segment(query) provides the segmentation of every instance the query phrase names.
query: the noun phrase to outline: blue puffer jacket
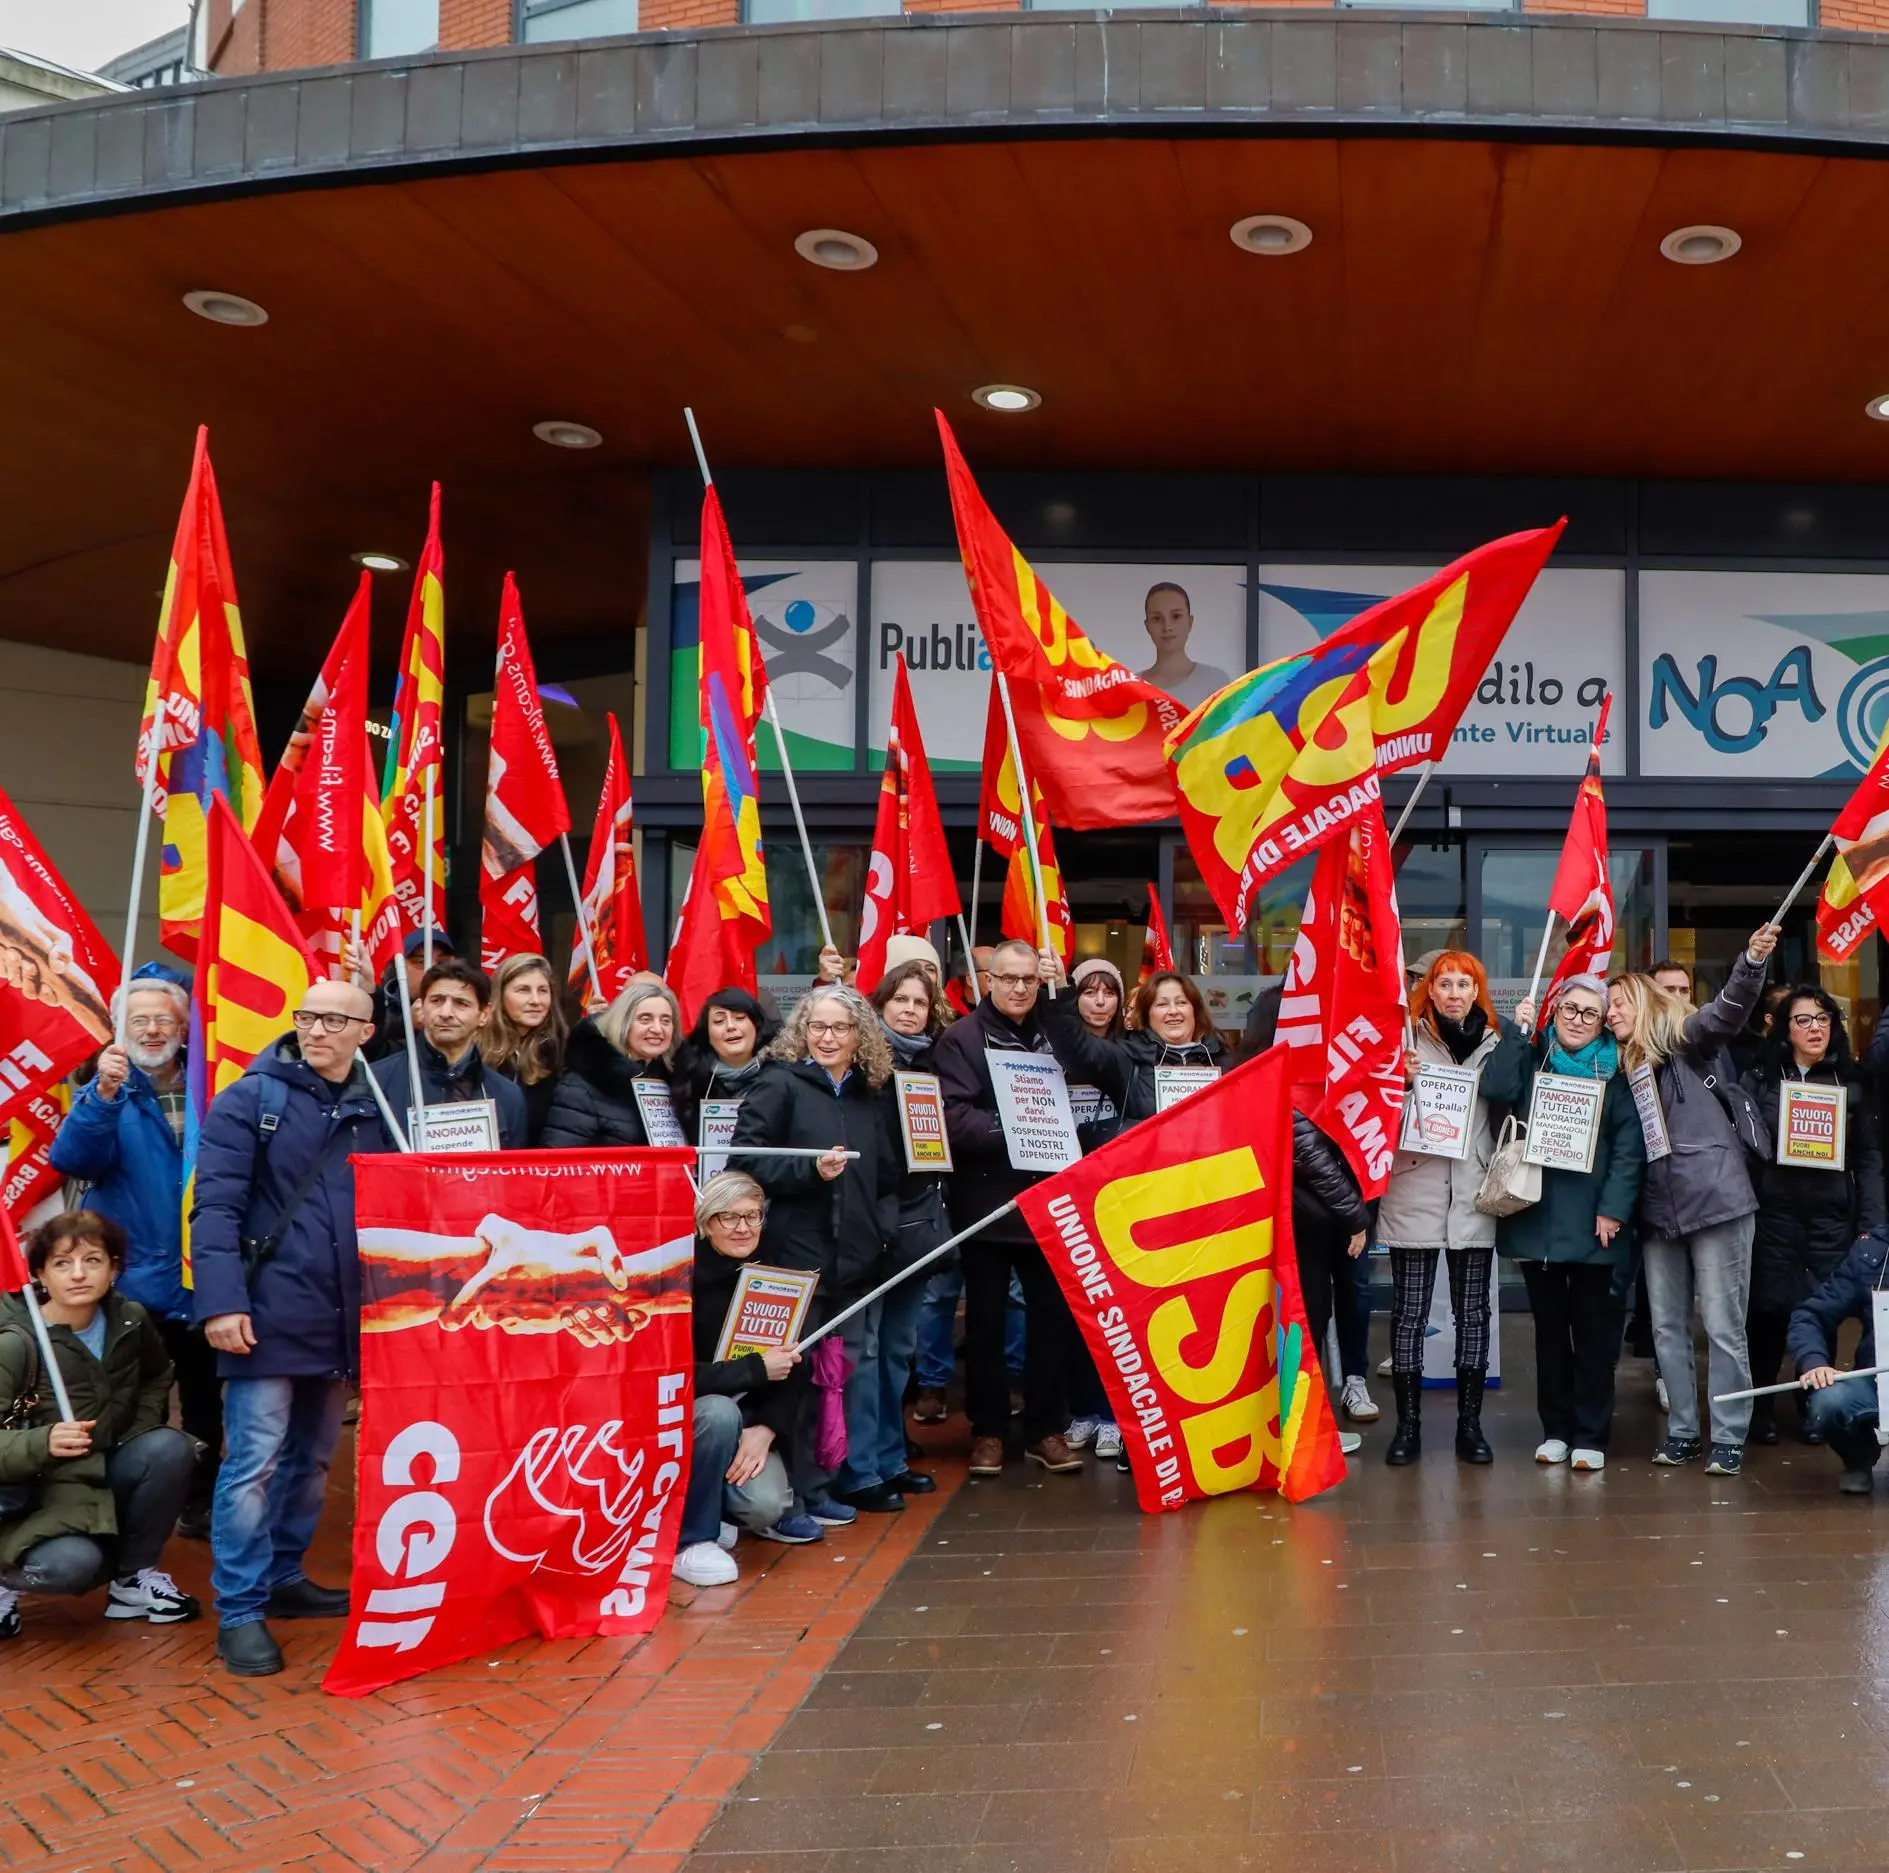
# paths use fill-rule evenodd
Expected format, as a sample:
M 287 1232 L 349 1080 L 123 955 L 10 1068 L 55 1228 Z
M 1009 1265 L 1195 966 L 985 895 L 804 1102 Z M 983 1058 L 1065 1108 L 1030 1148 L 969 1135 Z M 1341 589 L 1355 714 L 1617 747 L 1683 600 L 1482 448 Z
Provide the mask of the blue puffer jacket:
M 114 1099 L 101 1097 L 94 1077 L 78 1093 L 51 1146 L 50 1163 L 62 1175 L 92 1184 L 85 1206 L 119 1223 L 130 1239 L 129 1261 L 115 1288 L 156 1318 L 190 1319 L 192 1306 L 181 1277 L 183 1162 L 181 1147 L 147 1074 L 133 1065 Z
M 359 1371 L 360 1284 L 350 1154 L 392 1150 L 358 1059 L 348 1084 L 337 1089 L 302 1061 L 292 1034 L 263 1052 L 244 1076 L 215 1099 L 204 1121 L 199 1146 L 191 1226 L 196 1318 L 201 1324 L 219 1315 L 249 1313 L 257 1345 L 248 1355 L 218 1354 L 219 1375 L 224 1379 L 290 1376 L 354 1377 Z M 245 1271 L 240 1242 L 269 1234 L 317 1153 L 324 1163 L 271 1260 L 252 1280 Z M 286 1096 L 278 1125 L 265 1147 L 259 1143 L 264 1078 L 284 1082 Z

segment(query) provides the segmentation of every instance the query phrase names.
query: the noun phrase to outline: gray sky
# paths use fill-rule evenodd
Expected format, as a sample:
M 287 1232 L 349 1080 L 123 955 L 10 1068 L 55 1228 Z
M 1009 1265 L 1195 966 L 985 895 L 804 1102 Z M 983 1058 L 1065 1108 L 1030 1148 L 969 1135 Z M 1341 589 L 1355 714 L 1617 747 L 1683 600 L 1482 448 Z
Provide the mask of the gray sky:
M 88 70 L 185 22 L 189 12 L 188 0 L 0 0 L 0 46 L 22 50 L 76 69 Z

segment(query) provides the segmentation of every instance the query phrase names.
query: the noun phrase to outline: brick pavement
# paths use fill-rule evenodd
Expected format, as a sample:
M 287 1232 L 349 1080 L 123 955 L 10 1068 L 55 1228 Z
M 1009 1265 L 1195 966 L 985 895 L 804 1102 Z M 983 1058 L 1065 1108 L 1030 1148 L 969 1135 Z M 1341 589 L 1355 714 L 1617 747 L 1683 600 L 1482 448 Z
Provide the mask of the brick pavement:
M 167 1630 L 101 1621 L 102 1594 L 80 1604 L 26 1601 L 24 1637 L 0 1649 L 0 1867 L 60 1873 L 193 1873 L 425 1868 L 447 1873 L 580 1873 L 614 1867 L 657 1873 L 675 1869 L 919 1541 L 962 1477 L 962 1465 L 943 1464 L 938 1494 L 799 1550 L 743 1540 L 741 1583 L 717 1590 L 674 1589 L 669 1616 L 644 1640 L 523 1642 L 362 1699 L 336 1699 L 318 1689 L 340 1628 L 315 1621 L 277 1624 L 290 1667 L 276 1679 L 235 1680 L 215 1662 L 213 1620 Z M 352 1443 L 344 1445 L 310 1573 L 329 1582 L 345 1577 Z M 208 1599 L 208 1549 L 174 1541 L 164 1560 L 184 1586 Z

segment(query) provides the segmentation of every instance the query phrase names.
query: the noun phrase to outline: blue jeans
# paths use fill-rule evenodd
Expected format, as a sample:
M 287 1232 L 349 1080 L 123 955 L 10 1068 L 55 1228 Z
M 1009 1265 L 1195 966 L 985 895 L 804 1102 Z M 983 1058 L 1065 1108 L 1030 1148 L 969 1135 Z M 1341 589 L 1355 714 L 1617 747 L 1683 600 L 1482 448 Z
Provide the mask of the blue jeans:
M 309 1376 L 228 1380 L 224 1394 L 225 1456 L 217 1481 L 212 1520 L 213 1586 L 221 1626 L 234 1627 L 261 1620 L 270 1591 L 305 1578 L 303 1559 L 320 1519 L 328 1473 L 343 1421 L 347 1390 L 343 1380 Z
M 1872 1470 L 1882 1452 L 1875 1435 L 1879 1421 L 1876 1384 L 1871 1380 L 1848 1379 L 1805 1394 L 1805 1429 L 1814 1435 L 1819 1433 L 1847 1470 Z
M 1692 1322 L 1695 1297 L 1708 1341 L 1707 1392 L 1713 1397 L 1751 1387 L 1746 1321 L 1755 1216 L 1748 1215 L 1677 1238 L 1650 1236 L 1644 1242 L 1644 1261 L 1659 1376 L 1666 1382 L 1669 1400 L 1668 1433 L 1677 1438 L 1698 1439 L 1700 1426 Z M 1749 1399 L 1710 1405 L 1710 1442 L 1742 1447 L 1749 1428 L 1752 1406 Z
M 845 1397 L 848 1457 L 835 1479 L 836 1490 L 849 1493 L 892 1481 L 907 1470 L 903 1399 L 912 1371 L 926 1286 L 914 1277 L 897 1286 L 865 1312 L 866 1327 L 859 1364 L 847 1382 Z
M 954 1326 L 963 1287 L 962 1263 L 955 1252 L 924 1283 L 917 1333 L 917 1383 L 922 1389 L 945 1391 L 955 1378 Z M 1006 1331 L 1006 1364 L 1013 1377 L 1020 1377 L 1024 1364 L 1025 1320 L 1021 1287 L 1012 1275 Z
M 773 1527 L 787 1511 L 792 1493 L 779 1450 L 771 1450 L 761 1471 L 744 1486 L 727 1484 L 725 1474 L 734 1455 L 744 1426 L 740 1406 L 734 1398 L 721 1395 L 698 1395 L 694 1400 L 692 1456 L 678 1547 L 716 1541 L 722 1519 L 753 1533 Z

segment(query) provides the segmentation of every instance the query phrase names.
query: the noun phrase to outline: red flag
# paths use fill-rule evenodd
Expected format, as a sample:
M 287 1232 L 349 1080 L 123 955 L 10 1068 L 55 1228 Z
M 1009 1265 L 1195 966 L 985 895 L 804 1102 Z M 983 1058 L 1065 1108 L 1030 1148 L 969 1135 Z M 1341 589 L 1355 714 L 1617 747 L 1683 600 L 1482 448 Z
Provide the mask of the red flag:
M 0 1291 L 18 1293 L 28 1286 L 30 1277 L 12 1217 L 4 1207 L 0 1207 Z
M 590 845 L 583 888 L 583 911 L 591 938 L 604 1005 L 615 999 L 636 972 L 647 970 L 642 912 L 633 850 L 631 789 L 616 716 L 608 714 L 609 754 Z M 588 1001 L 593 995 L 581 940 L 574 942 L 568 977 L 570 989 Z
M 936 920 L 959 915 L 961 904 L 908 681 L 903 654 L 897 657 L 894 700 L 870 864 L 862 909 L 856 987 L 869 995 L 883 976 L 886 944 L 891 935 L 923 930 Z
M 440 485 L 432 484 L 427 537 L 416 570 L 402 647 L 386 764 L 379 791 L 385 798 L 383 819 L 395 892 L 406 927 L 418 933 L 424 925 L 426 818 L 430 782 L 434 852 L 431 868 L 434 929 L 443 928 L 445 913 L 445 851 L 442 718 L 444 657 L 443 549 L 440 530 Z
M 1543 1007 L 1551 1005 L 1560 984 L 1574 976 L 1598 971 L 1604 975 L 1612 952 L 1615 932 L 1615 913 L 1610 880 L 1607 821 L 1601 775 L 1601 755 L 1611 703 L 1611 694 L 1605 695 L 1589 751 L 1587 764 L 1549 898 L 1549 909 L 1567 925 L 1567 946 L 1543 999 Z
M 1149 914 L 1138 981 L 1145 984 L 1158 971 L 1172 971 L 1175 967 L 1171 941 L 1156 888 L 1152 883 L 1148 886 L 1149 900 Z
M 994 676 L 987 701 L 986 730 L 980 778 L 978 836 L 1000 857 L 1010 858 L 1022 845 L 1021 794 L 997 683 Z
M 1291 1229 L 1292 1125 L 1285 1051 L 1275 1048 L 1021 1194 L 1019 1206 L 1060 1283 L 1121 1424 L 1142 1509 L 1152 1512 L 1239 1489 L 1275 1490 L 1296 1502 L 1333 1485 L 1346 1474 L 1337 1429 L 1305 1319 Z
M 1075 943 L 1073 919 L 1040 790 L 1033 789 L 1036 806 L 1037 852 L 1043 875 L 1050 942 L 1067 969 L 1073 964 Z M 1000 911 L 1000 929 L 1003 936 L 1027 941 L 1033 948 L 1042 946 L 1042 920 L 1038 915 L 1034 873 L 1026 841 L 1021 837 L 1010 856 Z
M 1817 908 L 1818 944 L 1821 954 L 1839 963 L 1848 958 L 1889 909 L 1889 731 L 1885 733 L 1869 767 L 1831 830 L 1838 853 L 1823 887 Z
M 355 1174 L 362 1293 L 361 1393 L 352 1613 L 324 1686 L 351 1696 L 530 1637 L 581 1638 L 646 1633 L 663 1615 L 689 1474 L 693 1360 L 689 1325 L 693 1229 L 688 1153 L 676 1149 L 360 1157 Z
M 981 495 L 942 412 L 936 412 L 961 554 L 977 619 L 994 667 L 1008 677 L 1022 758 L 1056 822 L 1078 831 L 1170 818 L 1177 809 L 1164 749 L 1164 739 L 1185 713 L 1171 697 L 1098 649 L 1067 613 L 1004 532 Z
M 0 980 L 0 1121 L 7 1121 L 32 1097 L 45 1091 L 113 1038 L 109 1007 L 121 975 L 118 960 L 4 793 L 0 791 L 0 949 L 12 984 Z
M 48 1213 L 62 1207 L 63 1175 L 50 1163 L 50 1151 L 59 1128 L 70 1109 L 71 1091 L 69 1083 L 58 1083 L 26 1100 L 8 1124 L 5 1181 L 0 1190 L 0 1204 L 19 1227 L 31 1227 L 39 1219 L 34 1211 L 45 1205 Z
M 480 877 L 482 967 L 491 973 L 510 955 L 541 953 L 534 862 L 540 852 L 570 829 L 569 814 L 535 676 L 514 575 L 506 573 L 502 596 Z

